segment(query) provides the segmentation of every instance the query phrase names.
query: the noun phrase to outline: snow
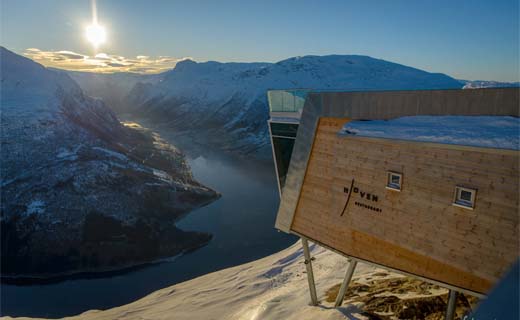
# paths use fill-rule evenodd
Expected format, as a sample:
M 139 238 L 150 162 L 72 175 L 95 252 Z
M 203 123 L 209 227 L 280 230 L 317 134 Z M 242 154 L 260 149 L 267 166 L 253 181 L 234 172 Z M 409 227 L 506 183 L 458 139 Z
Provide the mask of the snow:
M 502 87 L 500 88 L 509 87 L 520 87 L 520 82 L 501 82 L 497 81 L 475 80 L 471 81 L 467 80 L 460 80 L 463 85 L 464 83 L 463 89 L 470 89 L 485 88 L 489 88 Z
M 61 160 L 77 160 L 78 158 L 78 153 L 77 155 L 78 150 L 83 146 L 81 144 L 72 149 L 64 148 L 60 148 L 56 157 Z
M 360 120 L 348 122 L 340 131 L 340 135 L 350 135 L 428 142 L 505 149 L 520 150 L 520 119 L 516 117 L 504 116 L 410 116 L 387 120 L 376 120 L 364 121 Z
M 103 102 L 85 95 L 77 84 L 64 72 L 51 70 L 29 59 L 20 56 L 0 46 L 0 129 L 1 150 L 0 165 L 0 182 L 2 197 L 0 202 L 1 220 L 7 222 L 7 231 L 12 231 L 13 237 L 24 241 L 15 241 L 2 252 L 2 257 L 14 257 L 11 270 L 1 270 L 6 274 L 11 275 L 48 273 L 41 267 L 56 257 L 64 257 L 81 243 L 82 233 L 76 230 L 81 230 L 89 214 L 94 212 L 116 220 L 132 228 L 136 226 L 137 220 L 156 220 L 156 218 L 141 216 L 150 207 L 143 197 L 159 190 L 169 196 L 162 204 L 165 211 L 188 212 L 215 199 L 216 193 L 193 180 L 183 154 L 165 142 L 160 144 L 145 138 L 146 134 L 124 128 L 115 115 Z M 149 255 L 144 254 L 140 257 L 126 256 L 126 261 L 118 256 L 118 266 L 108 266 L 113 269 L 149 259 Z M 83 271 L 83 262 L 71 260 L 62 270 L 56 270 L 56 274 Z M 150 222 L 152 230 L 151 238 L 169 234 L 169 229 Z M 165 249 L 175 254 L 188 242 L 188 237 L 179 240 L 179 246 Z M 136 155 L 143 151 L 149 152 L 153 160 L 144 162 Z M 154 176 L 152 172 L 155 166 L 166 171 L 160 177 Z M 176 201 L 179 194 L 190 196 L 190 202 Z M 173 222 L 178 215 L 165 215 L 161 221 Z M 124 240 L 116 245 L 121 248 L 130 244 Z M 30 265 L 24 263 L 26 255 L 34 262 Z M 22 271 L 17 270 L 18 264 L 25 264 Z M 107 267 L 101 262 L 95 269 Z M 53 243 L 61 243 L 57 248 Z
M 315 319 L 331 320 L 336 319 L 368 319 L 367 315 L 361 315 L 360 305 L 354 304 L 347 304 L 339 308 L 334 308 L 332 303 L 326 301 L 325 293 L 329 288 L 340 283 L 348 265 L 346 258 L 316 245 L 311 245 L 311 255 L 316 258 L 313 262 L 313 266 L 318 295 L 319 306 L 309 306 L 310 299 L 301 244 L 298 242 L 289 248 L 262 259 L 202 276 L 198 278 L 162 289 L 130 304 L 102 311 L 98 310 L 91 310 L 75 317 L 67 318 L 72 320 L 109 319 L 217 319 L 255 320 L 264 319 L 306 320 Z M 382 277 L 386 279 L 402 278 L 404 276 L 362 263 L 358 263 L 353 281 L 369 285 L 374 278 Z M 432 295 L 446 294 L 446 289 L 439 288 L 432 291 Z M 402 296 L 411 296 L 406 291 Z
M 41 200 L 34 200 L 27 205 L 27 209 L 25 214 L 28 216 L 28 215 L 37 214 L 41 214 L 45 212 L 45 202 Z
M 160 179 L 164 181 L 171 181 L 173 180 L 170 175 L 163 171 L 158 169 L 153 169 L 152 167 L 153 174 Z
M 178 63 L 174 69 L 160 74 L 163 80 L 155 83 L 137 83 L 127 95 L 125 107 L 129 111 L 161 119 L 179 131 L 196 133 L 197 139 L 202 140 L 202 144 L 216 145 L 221 144 L 223 148 L 229 148 L 225 141 L 233 141 L 233 149 L 246 154 L 256 153 L 262 157 L 270 156 L 270 148 L 266 121 L 269 117 L 266 90 L 306 88 L 325 91 L 396 90 L 441 89 L 461 89 L 463 84 L 459 81 L 443 74 L 432 73 L 387 61 L 366 56 L 354 55 L 328 55 L 326 56 L 308 56 L 291 58 L 275 63 L 240 63 L 198 62 L 187 60 Z M 219 141 L 204 141 L 203 136 L 214 136 L 217 129 L 222 137 Z
M 92 147 L 92 149 L 100 151 L 106 154 L 114 157 L 120 160 L 128 160 L 128 159 L 125 155 L 118 152 L 113 151 L 102 147 Z
M 195 104 L 201 104 L 212 105 L 219 102 L 224 103 L 235 97 L 244 97 L 247 106 L 260 97 L 264 100 L 267 89 L 311 88 L 318 89 L 342 89 L 349 90 L 378 89 L 382 90 L 399 89 L 436 89 L 461 88 L 462 84 L 458 81 L 443 74 L 430 73 L 406 66 L 366 56 L 354 55 L 330 55 L 326 56 L 308 56 L 291 58 L 275 63 L 222 63 L 213 61 L 198 63 L 191 60 L 186 60 L 178 63 L 175 68 L 163 74 L 164 80 L 154 85 L 152 96 L 169 96 L 182 97 Z

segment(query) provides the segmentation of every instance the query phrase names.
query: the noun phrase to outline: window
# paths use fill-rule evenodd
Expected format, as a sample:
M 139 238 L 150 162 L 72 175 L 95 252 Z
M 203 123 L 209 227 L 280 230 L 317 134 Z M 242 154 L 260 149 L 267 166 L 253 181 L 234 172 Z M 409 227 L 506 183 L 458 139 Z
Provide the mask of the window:
M 455 192 L 453 205 L 456 206 L 465 208 L 469 209 L 473 209 L 475 204 L 476 191 L 478 191 L 475 189 L 467 188 L 459 186 L 455 187 Z
M 277 136 L 291 138 L 295 138 L 297 133 L 298 125 L 297 123 L 280 123 L 270 121 L 271 131 L 271 135 L 273 136 Z
M 275 166 L 276 171 L 278 175 L 278 183 L 280 195 L 283 188 L 284 187 L 287 174 L 295 141 L 294 139 L 285 138 L 277 137 L 272 137 L 272 145 L 274 154 Z
M 392 190 L 399 191 L 401 190 L 402 182 L 402 174 L 394 172 L 390 172 L 390 170 L 387 175 L 387 184 L 386 188 Z

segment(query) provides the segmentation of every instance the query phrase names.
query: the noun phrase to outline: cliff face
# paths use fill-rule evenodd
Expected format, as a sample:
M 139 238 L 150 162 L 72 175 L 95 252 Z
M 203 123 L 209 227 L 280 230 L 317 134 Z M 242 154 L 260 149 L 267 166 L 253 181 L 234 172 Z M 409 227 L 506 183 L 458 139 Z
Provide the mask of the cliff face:
M 75 82 L 63 72 L 52 71 L 32 61 L 1 48 L 1 180 L 2 276 L 44 276 L 84 271 L 95 271 L 113 269 L 176 254 L 202 245 L 210 239 L 210 235 L 179 230 L 175 226 L 175 221 L 188 212 L 212 201 L 218 197 L 217 193 L 194 180 L 182 153 L 153 134 L 131 127 L 124 127 L 102 101 L 86 96 Z

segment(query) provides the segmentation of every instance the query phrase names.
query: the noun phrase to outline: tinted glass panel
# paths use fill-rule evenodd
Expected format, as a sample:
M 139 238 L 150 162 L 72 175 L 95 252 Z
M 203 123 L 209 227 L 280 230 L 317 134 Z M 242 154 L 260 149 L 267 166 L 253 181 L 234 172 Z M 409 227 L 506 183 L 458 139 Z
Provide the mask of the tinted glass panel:
M 269 90 L 267 94 L 268 94 L 268 100 L 271 113 L 272 112 L 298 112 L 303 108 L 307 94 L 310 90 L 302 89 L 297 89 L 293 90 Z
M 472 193 L 468 191 L 462 190 L 461 189 L 460 195 L 460 199 L 466 201 L 470 202 L 471 200 Z
M 297 130 L 298 128 L 298 124 L 294 124 L 276 123 L 271 122 L 271 132 L 273 136 L 275 136 L 296 137 Z
M 273 137 L 273 146 L 275 154 L 275 159 L 277 167 L 278 173 L 278 177 L 281 188 L 283 189 L 289 165 L 294 144 L 295 139 L 279 138 Z

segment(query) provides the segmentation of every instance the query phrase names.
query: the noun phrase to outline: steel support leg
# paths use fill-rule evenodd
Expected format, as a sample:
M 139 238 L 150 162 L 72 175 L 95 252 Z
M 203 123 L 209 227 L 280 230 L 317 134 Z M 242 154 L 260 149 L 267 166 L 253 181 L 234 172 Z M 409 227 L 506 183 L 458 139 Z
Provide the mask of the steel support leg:
M 335 303 L 335 307 L 338 307 L 342 305 L 343 301 L 346 291 L 354 273 L 355 269 L 357 265 L 357 261 L 355 261 L 351 259 L 349 259 L 349 265 L 347 270 L 343 281 L 340 287 Z
M 315 284 L 312 266 L 312 258 L 311 258 L 307 239 L 303 238 L 301 238 L 301 239 L 304 255 L 308 282 L 311 299 L 311 305 L 315 305 L 314 306 L 318 304 Z
M 453 320 L 455 315 L 456 303 L 457 298 L 458 294 L 457 291 L 451 290 L 449 290 L 449 295 L 446 313 L 445 319 L 448 320 Z

